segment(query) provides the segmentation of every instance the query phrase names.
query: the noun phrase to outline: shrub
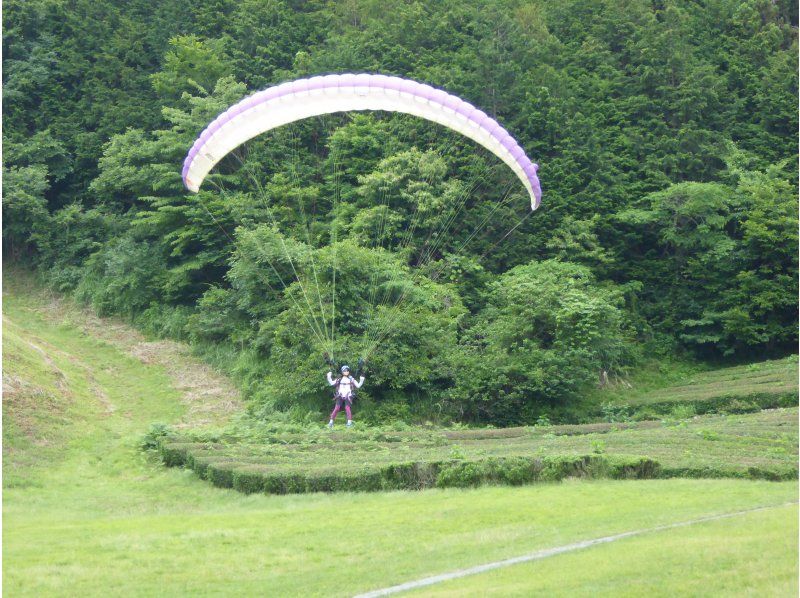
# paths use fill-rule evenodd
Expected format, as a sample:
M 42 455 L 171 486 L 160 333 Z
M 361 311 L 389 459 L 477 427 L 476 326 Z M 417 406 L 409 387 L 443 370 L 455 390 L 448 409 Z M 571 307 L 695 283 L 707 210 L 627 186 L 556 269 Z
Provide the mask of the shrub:
M 306 481 L 306 487 L 308 492 L 333 492 L 339 490 L 344 491 L 348 489 L 342 483 L 342 479 L 336 470 L 326 470 L 316 472 L 307 476 Z
M 232 487 L 236 490 L 246 494 L 265 492 L 265 472 L 264 467 L 252 466 L 250 467 L 239 467 L 233 471 Z
M 186 335 L 184 331 L 191 309 L 185 306 L 173 306 L 161 304 L 153 304 L 134 318 L 135 325 L 147 334 L 162 338 L 169 338 L 181 340 L 185 339 Z
M 465 459 L 466 456 L 462 448 L 458 445 L 453 444 L 450 450 L 449 458 L 454 460 Z
M 207 468 L 207 479 L 215 486 L 223 488 L 233 488 L 233 472 L 237 465 L 236 463 L 224 461 L 216 463 L 209 464 Z
M 748 413 L 753 413 L 759 411 L 760 409 L 759 405 L 754 402 L 743 400 L 734 399 L 724 406 L 719 409 L 721 413 L 737 414 Z
M 453 460 L 442 462 L 412 462 L 392 464 L 382 467 L 366 467 L 354 469 L 327 468 L 305 473 L 274 471 L 263 465 L 245 464 L 222 457 L 209 456 L 203 452 L 210 446 L 188 443 L 172 443 L 161 448 L 169 455 L 184 455 L 184 462 L 217 487 L 232 488 L 244 493 L 288 494 L 309 492 L 376 491 L 391 489 L 414 489 L 455 487 L 460 488 L 474 487 L 488 483 L 519 485 L 537 482 L 556 482 L 569 477 L 606 478 L 657 478 L 661 473 L 660 464 L 650 459 L 639 457 L 608 457 L 604 455 L 492 458 L 471 461 Z M 188 448 L 193 448 L 195 452 L 185 458 Z M 760 476 L 765 478 L 770 474 L 761 472 Z
M 641 408 L 635 410 L 631 417 L 632 420 L 637 422 L 642 421 L 647 421 L 659 419 L 659 415 L 655 410 L 648 408 Z
M 716 432 L 707 429 L 704 429 L 697 431 L 698 435 L 705 440 L 712 441 L 716 441 L 720 440 L 720 435 Z
M 669 414 L 672 419 L 681 420 L 689 419 L 695 416 L 697 412 L 694 404 L 690 403 L 686 403 L 684 404 L 678 404 L 674 405 Z
M 603 420 L 610 423 L 625 422 L 630 421 L 631 418 L 629 406 L 625 405 L 618 405 L 608 402 L 601 405 L 603 416 Z
M 537 471 L 537 461 L 527 458 L 520 458 L 518 459 L 510 459 L 506 464 L 502 481 L 513 486 L 519 486 L 530 482 L 536 479 Z
M 598 439 L 595 439 L 591 441 L 592 452 L 596 454 L 604 454 L 606 446 L 604 442 Z
M 520 265 L 506 272 L 489 286 L 487 293 L 488 304 L 465 334 L 461 349 L 452 356 L 457 370 L 470 372 L 469 376 L 458 377 L 451 395 L 452 406 L 470 420 L 507 426 L 531 421 L 544 411 L 553 417 L 560 416 L 597 380 L 598 368 L 614 370 L 635 362 L 635 347 L 630 341 L 622 291 L 613 285 L 597 283 L 590 269 L 574 263 L 546 260 Z
M 159 448 L 163 440 L 168 437 L 170 429 L 168 425 L 163 423 L 152 423 L 147 433 L 144 434 L 140 443 L 140 447 L 144 450 L 154 450 Z
M 294 473 L 281 473 L 271 472 L 264 474 L 263 484 L 265 492 L 273 494 L 290 494 L 303 493 L 309 491 L 305 475 Z
M 546 457 L 541 460 L 540 470 L 538 473 L 538 479 L 542 481 L 556 482 L 568 477 L 586 477 L 580 474 L 584 469 L 585 463 L 581 457 L 578 463 L 575 458 L 551 457 Z
M 412 414 L 409 405 L 403 402 L 383 403 L 376 407 L 369 417 L 370 421 L 379 424 L 385 424 L 395 422 L 407 422 L 412 420 Z
M 644 457 L 628 459 L 622 459 L 618 458 L 610 458 L 606 461 L 609 465 L 608 477 L 615 479 L 651 479 L 661 477 L 661 465 L 657 461 Z
M 115 314 L 122 314 L 130 317 L 142 311 L 161 298 L 159 294 L 159 277 L 164 275 L 163 257 L 158 247 L 150 244 L 138 241 L 128 234 L 110 242 L 100 251 L 88 258 L 84 277 L 78 285 L 76 295 L 79 300 L 89 304 L 102 315 Z
M 578 457 L 563 457 L 490 459 L 467 462 L 448 462 L 443 465 L 436 480 L 437 487 L 472 487 L 485 483 L 500 483 L 514 485 L 537 482 L 556 482 L 569 477 L 586 477 L 591 478 L 612 477 L 635 478 L 656 476 L 659 470 L 658 464 L 650 459 L 640 458 L 619 458 L 612 460 L 595 455 Z
M 187 452 L 186 445 L 189 443 L 161 443 L 160 450 L 162 460 L 166 466 L 171 467 L 183 466 L 186 462 L 187 456 Z
M 748 478 L 775 481 L 796 480 L 798 476 L 797 468 L 788 467 L 784 469 L 769 469 L 752 466 L 747 469 Z
M 484 479 L 485 472 L 483 467 L 478 462 L 473 462 L 451 461 L 444 464 L 438 474 L 436 480 L 436 486 L 440 488 L 449 487 L 470 487 L 479 485 Z
M 383 485 L 383 478 L 379 469 L 373 468 L 363 468 L 355 471 L 343 471 L 340 477 L 343 490 L 352 491 L 378 491 L 382 489 Z
M 381 473 L 385 486 L 391 489 L 420 489 L 434 486 L 442 464 L 435 462 L 410 462 L 408 463 L 392 464 L 382 468 Z
M 194 455 L 192 459 L 191 467 L 193 471 L 197 474 L 200 479 L 207 479 L 208 469 L 211 463 L 211 459 L 207 457 L 203 457 Z
M 680 419 L 714 413 L 748 413 L 766 409 L 797 407 L 798 403 L 798 397 L 796 391 L 791 392 L 762 392 L 745 395 L 725 395 L 686 401 L 676 400 L 669 400 L 649 403 L 638 408 L 633 417 L 635 419 L 640 419 L 639 413 L 645 413 L 649 416 L 666 416 Z M 607 419 L 607 412 L 602 408 L 594 414 Z

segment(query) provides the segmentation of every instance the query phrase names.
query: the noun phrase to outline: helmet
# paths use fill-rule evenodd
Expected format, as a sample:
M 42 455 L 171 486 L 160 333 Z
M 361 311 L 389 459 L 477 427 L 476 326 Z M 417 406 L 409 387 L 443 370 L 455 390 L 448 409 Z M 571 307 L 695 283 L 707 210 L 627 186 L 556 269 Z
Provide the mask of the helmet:
M 345 365 L 344 364 L 341 368 L 341 373 L 343 374 L 347 371 L 348 373 L 350 369 L 349 366 Z

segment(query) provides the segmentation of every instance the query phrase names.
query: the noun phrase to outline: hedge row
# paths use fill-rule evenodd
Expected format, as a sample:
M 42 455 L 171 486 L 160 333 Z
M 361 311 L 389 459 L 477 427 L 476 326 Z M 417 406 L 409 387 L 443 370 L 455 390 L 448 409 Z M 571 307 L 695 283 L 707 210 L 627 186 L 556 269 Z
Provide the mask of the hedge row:
M 772 467 L 750 466 L 745 469 L 725 467 L 707 467 L 665 467 L 661 469 L 660 477 L 669 478 L 694 478 L 698 479 L 709 478 L 736 478 L 773 481 L 782 481 L 797 480 L 799 471 L 797 467 L 787 466 L 776 466 Z
M 538 482 L 557 481 L 570 477 L 597 478 L 660 478 L 660 464 L 648 458 L 599 455 L 548 457 L 489 458 L 475 461 L 455 460 L 427 462 L 411 462 L 349 469 L 343 468 L 317 469 L 301 472 L 276 470 L 267 465 L 232 461 L 230 457 L 215 457 L 197 449 L 208 446 L 191 443 L 163 442 L 160 448 L 163 461 L 167 466 L 182 466 L 194 470 L 198 476 L 219 487 L 232 488 L 245 493 L 262 493 L 281 494 L 315 492 L 370 491 L 456 487 L 472 487 L 484 484 L 520 485 Z
M 620 406 L 620 410 L 627 411 L 627 415 L 634 419 L 647 419 L 672 414 L 676 407 L 683 406 L 694 411 L 695 415 L 716 414 L 734 414 L 753 413 L 767 409 L 798 407 L 798 396 L 796 392 L 778 393 L 763 392 L 746 395 L 725 395 L 693 400 L 680 399 Z M 598 410 L 594 415 L 600 417 L 604 414 Z

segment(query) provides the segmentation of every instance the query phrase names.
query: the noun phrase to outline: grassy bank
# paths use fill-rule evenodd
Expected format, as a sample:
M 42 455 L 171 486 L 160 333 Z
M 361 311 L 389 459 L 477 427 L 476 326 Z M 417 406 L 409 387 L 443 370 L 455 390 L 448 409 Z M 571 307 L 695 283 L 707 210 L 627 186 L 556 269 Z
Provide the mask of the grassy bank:
M 798 355 L 791 355 L 785 358 L 711 370 L 697 370 L 698 366 L 684 363 L 652 363 L 644 367 L 632 377 L 631 381 L 617 380 L 605 388 L 592 390 L 590 403 L 596 405 L 591 413 L 592 417 L 613 421 L 641 420 L 661 418 L 665 416 L 682 417 L 712 413 L 750 413 L 765 409 L 797 406 L 798 394 Z

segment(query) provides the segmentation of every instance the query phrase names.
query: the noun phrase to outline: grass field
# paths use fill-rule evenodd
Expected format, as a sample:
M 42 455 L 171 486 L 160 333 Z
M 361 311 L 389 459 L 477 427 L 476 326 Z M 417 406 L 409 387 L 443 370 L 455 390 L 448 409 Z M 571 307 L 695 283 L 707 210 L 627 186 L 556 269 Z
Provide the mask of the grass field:
M 729 596 L 733 595 L 794 596 L 798 591 L 797 578 L 790 562 L 798 557 L 795 539 L 798 533 L 796 506 L 749 513 L 739 517 L 701 523 L 689 527 L 648 534 L 536 562 L 523 564 L 449 582 L 417 591 L 411 595 L 442 596 L 571 596 L 583 594 L 588 586 L 593 596 Z M 746 562 L 739 561 L 744 552 L 754 557 Z
M 152 422 L 161 421 L 191 428 L 227 426 L 233 404 L 227 393 L 205 394 L 210 405 L 198 409 L 195 388 L 186 387 L 186 371 L 154 358 L 142 349 L 153 345 L 116 322 L 97 322 L 77 311 L 53 307 L 53 299 L 18 282 L 4 283 L 4 399 L 3 592 L 7 596 L 119 595 L 348 595 L 584 539 L 760 506 L 776 506 L 762 515 L 665 532 L 659 536 L 635 538 L 534 564 L 540 581 L 530 580 L 527 565 L 498 572 L 489 582 L 480 576 L 423 592 L 482 593 L 485 586 L 500 594 L 546 591 L 562 576 L 556 591 L 587 593 L 629 587 L 701 588 L 754 588 L 753 593 L 782 594 L 797 576 L 796 509 L 778 506 L 797 499 L 797 482 L 681 479 L 628 481 L 576 480 L 511 488 L 496 486 L 468 489 L 275 496 L 215 488 L 186 469 L 164 468 L 157 457 L 140 451 L 139 443 Z M 582 442 L 581 437 L 560 435 L 554 427 L 545 442 Z M 465 448 L 479 432 L 459 431 L 462 437 L 444 439 Z M 741 434 L 753 436 L 751 419 L 742 414 Z M 202 367 L 184 354 L 179 361 L 193 372 Z M 709 568 L 726 584 L 708 587 Z M 611 431 L 598 435 L 610 447 Z M 701 547 L 694 556 L 685 546 Z M 618 434 L 644 433 L 644 428 Z

